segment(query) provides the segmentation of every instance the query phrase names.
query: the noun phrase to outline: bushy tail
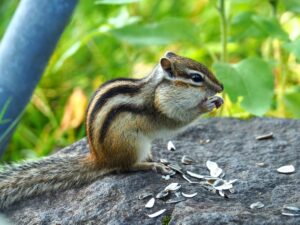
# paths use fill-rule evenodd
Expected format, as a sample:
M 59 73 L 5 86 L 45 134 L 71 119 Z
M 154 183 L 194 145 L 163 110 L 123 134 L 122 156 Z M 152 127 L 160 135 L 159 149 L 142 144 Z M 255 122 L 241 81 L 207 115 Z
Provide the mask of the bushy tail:
M 92 160 L 88 160 L 86 156 L 80 155 L 61 155 L 59 156 L 53 156 L 47 157 L 41 160 L 29 162 L 25 162 L 19 165 L 6 165 L 0 168 L 0 208 L 4 208 L 15 202 L 16 202 L 24 198 L 40 194 L 57 190 L 61 190 L 80 185 L 81 184 L 90 182 L 103 175 L 111 171 L 111 170 L 104 169 L 92 162 Z

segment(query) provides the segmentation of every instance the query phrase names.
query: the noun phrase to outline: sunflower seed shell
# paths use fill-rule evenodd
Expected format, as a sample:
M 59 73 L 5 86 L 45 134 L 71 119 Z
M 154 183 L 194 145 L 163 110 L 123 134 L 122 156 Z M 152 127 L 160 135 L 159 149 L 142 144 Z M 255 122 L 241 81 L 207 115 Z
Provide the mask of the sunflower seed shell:
M 196 196 L 198 194 L 196 193 L 188 194 L 181 192 L 182 196 L 184 196 L 186 198 L 192 198 Z
M 273 137 L 273 133 L 271 132 L 269 133 L 257 136 L 256 139 L 257 140 L 261 140 L 272 139 Z
M 145 192 L 145 193 L 140 194 L 138 198 L 139 198 L 139 200 L 145 199 L 146 198 L 154 196 L 153 195 L 153 194 L 149 192 Z
M 189 165 L 193 163 L 195 161 L 193 159 L 185 155 L 181 158 L 181 163 L 185 165 Z
M 256 203 L 252 203 L 250 206 L 251 209 L 259 209 L 264 207 L 264 204 L 261 202 L 254 202 Z
M 295 213 L 282 212 L 281 214 L 286 216 L 297 217 L 295 216 L 300 216 L 300 212 L 299 214 Z
M 169 163 L 170 162 L 166 159 L 162 159 L 164 158 L 160 159 L 160 163 L 165 164 L 163 165 L 168 165 Z
M 175 151 L 176 149 L 172 141 L 168 141 L 167 147 L 168 151 Z
M 295 206 L 290 205 L 286 205 L 282 208 L 285 210 L 288 210 L 296 212 L 299 212 L 300 214 L 300 208 Z
M 212 161 L 208 160 L 206 163 L 206 165 L 210 172 L 210 175 L 213 177 L 219 177 L 223 172 L 223 170 L 222 169 L 218 167 L 218 164 Z
M 146 204 L 145 207 L 148 208 L 152 208 L 153 207 L 155 202 L 155 198 L 151 198 Z
M 153 218 L 157 217 L 163 214 L 166 210 L 167 209 L 164 209 L 160 210 L 152 214 L 148 214 L 148 217 Z
M 182 186 L 177 183 L 172 183 L 168 185 L 164 190 L 165 191 L 175 191 L 181 188 L 181 187 Z
M 168 167 L 177 172 L 181 174 L 183 174 L 182 168 L 178 165 L 176 164 L 169 164 Z
M 285 166 L 279 167 L 277 170 L 278 173 L 289 174 L 294 172 L 295 170 L 294 166 L 292 165 L 287 165 Z
M 190 171 L 186 171 L 187 174 L 192 177 L 200 179 L 204 179 L 206 177 L 204 176 Z
M 162 191 L 160 192 L 156 195 L 157 200 L 158 199 L 162 199 L 168 196 L 169 194 L 169 192 L 167 191 Z

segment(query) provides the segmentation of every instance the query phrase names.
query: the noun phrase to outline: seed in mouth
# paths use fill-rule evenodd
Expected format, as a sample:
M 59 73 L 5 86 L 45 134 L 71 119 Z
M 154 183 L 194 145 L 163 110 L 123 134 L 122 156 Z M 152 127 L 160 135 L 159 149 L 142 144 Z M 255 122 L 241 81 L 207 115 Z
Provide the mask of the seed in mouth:
M 217 108 L 221 107 L 223 103 L 224 103 L 222 98 L 218 96 L 214 96 L 211 98 L 215 98 L 211 101 L 215 104 L 216 109 Z

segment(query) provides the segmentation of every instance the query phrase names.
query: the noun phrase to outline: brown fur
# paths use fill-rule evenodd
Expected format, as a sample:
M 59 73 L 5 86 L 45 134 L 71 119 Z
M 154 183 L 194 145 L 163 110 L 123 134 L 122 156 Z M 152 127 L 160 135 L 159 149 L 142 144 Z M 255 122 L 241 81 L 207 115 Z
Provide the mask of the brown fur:
M 166 55 L 148 76 L 140 80 L 130 79 L 119 79 L 107 82 L 96 91 L 88 106 L 86 120 L 86 130 L 90 151 L 90 155 L 65 155 L 51 156 L 35 162 L 26 162 L 19 165 L 5 166 L 0 173 L 0 208 L 6 207 L 13 203 L 25 198 L 51 191 L 61 190 L 80 185 L 94 180 L 106 173 L 115 170 L 126 170 L 133 171 L 154 169 L 163 173 L 169 173 L 168 167 L 154 162 L 145 162 L 151 154 L 151 140 L 164 135 L 169 135 L 189 124 L 200 115 L 213 109 L 215 103 L 205 100 L 210 96 L 223 89 L 212 73 L 203 65 L 191 59 L 185 58 L 172 53 L 167 53 Z M 191 84 L 187 68 L 201 72 L 208 78 L 210 83 L 205 83 L 201 86 Z

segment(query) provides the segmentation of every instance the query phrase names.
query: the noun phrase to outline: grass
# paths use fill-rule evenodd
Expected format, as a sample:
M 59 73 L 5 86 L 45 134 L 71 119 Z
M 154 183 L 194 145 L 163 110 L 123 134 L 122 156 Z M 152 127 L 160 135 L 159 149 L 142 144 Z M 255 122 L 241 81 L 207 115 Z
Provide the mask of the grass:
M 265 116 L 300 118 L 297 96 L 299 96 L 300 72 L 299 63 L 300 53 L 299 30 L 300 20 L 298 14 L 293 11 L 297 6 L 290 7 L 283 1 L 279 1 L 276 9 L 266 1 L 255 0 L 237 1 L 196 0 L 186 1 L 181 0 L 175 1 L 144 0 L 136 3 L 121 5 L 100 5 L 90 1 L 80 1 L 69 24 L 66 28 L 46 69 L 42 79 L 38 85 L 31 99 L 4 155 L 1 161 L 15 161 L 20 159 L 44 156 L 85 136 L 84 113 L 88 100 L 96 88 L 105 81 L 117 77 L 138 77 L 146 75 L 168 49 L 198 60 L 210 67 L 216 62 L 225 61 L 230 65 L 237 63 L 248 57 L 258 57 L 272 66 L 272 72 L 275 81 L 274 94 Z M 250 113 L 242 107 L 243 96 L 239 97 L 237 101 L 233 101 L 226 91 L 225 97 L 226 103 L 222 112 L 214 112 L 208 116 L 221 116 L 250 117 Z M 2 36 L 18 4 L 18 0 L 2 0 L 0 7 L 0 36 Z M 283 31 L 291 39 L 287 41 L 281 40 Z M 254 74 L 252 79 L 261 79 Z M 219 3 L 223 3 L 218 11 Z

